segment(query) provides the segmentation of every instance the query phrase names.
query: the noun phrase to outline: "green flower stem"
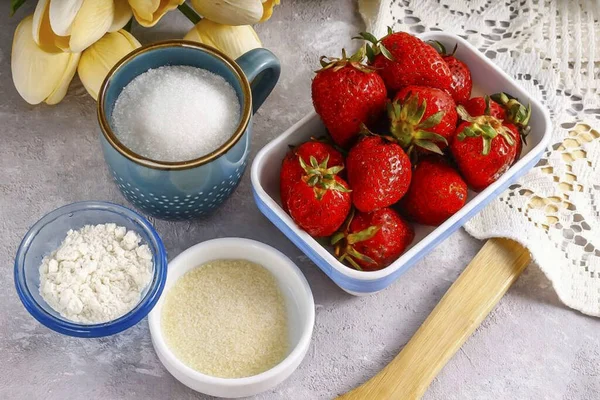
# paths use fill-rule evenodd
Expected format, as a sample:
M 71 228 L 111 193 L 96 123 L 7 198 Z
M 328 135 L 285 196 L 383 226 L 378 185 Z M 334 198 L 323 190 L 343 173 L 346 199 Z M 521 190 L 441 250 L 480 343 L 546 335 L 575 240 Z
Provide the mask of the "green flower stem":
M 131 32 L 133 21 L 134 18 L 132 17 L 127 23 L 124 27 L 123 29 L 130 33 L 132 33 Z
M 187 17 L 194 25 L 201 21 L 202 18 L 186 3 L 188 2 L 185 2 L 178 6 L 179 11 Z
M 15 13 L 25 2 L 25 0 L 11 0 L 10 5 L 10 16 L 12 17 Z

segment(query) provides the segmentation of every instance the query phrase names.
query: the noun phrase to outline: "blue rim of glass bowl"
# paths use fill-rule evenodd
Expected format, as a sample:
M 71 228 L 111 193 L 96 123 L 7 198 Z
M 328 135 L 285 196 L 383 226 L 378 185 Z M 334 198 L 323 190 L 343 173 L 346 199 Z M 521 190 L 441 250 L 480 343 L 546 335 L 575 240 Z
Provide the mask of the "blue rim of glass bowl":
M 96 201 L 84 201 L 70 204 L 51 211 L 34 224 L 25 235 L 18 249 L 14 269 L 14 276 L 15 284 L 18 295 L 28 312 L 38 321 L 47 327 L 57 332 L 70 336 L 90 338 L 108 336 L 124 331 L 141 321 L 153 308 L 161 295 L 165 285 L 167 273 L 167 254 L 161 239 L 157 232 L 147 219 L 134 211 L 120 205 L 108 202 Z M 135 308 L 119 318 L 105 323 L 95 324 L 79 324 L 55 317 L 39 306 L 37 301 L 33 297 L 25 280 L 24 271 L 24 259 L 33 239 L 42 228 L 55 220 L 60 216 L 70 212 L 79 211 L 86 209 L 92 209 L 118 213 L 130 219 L 143 229 L 151 239 L 148 245 L 152 250 L 154 266 L 153 279 L 147 292 Z

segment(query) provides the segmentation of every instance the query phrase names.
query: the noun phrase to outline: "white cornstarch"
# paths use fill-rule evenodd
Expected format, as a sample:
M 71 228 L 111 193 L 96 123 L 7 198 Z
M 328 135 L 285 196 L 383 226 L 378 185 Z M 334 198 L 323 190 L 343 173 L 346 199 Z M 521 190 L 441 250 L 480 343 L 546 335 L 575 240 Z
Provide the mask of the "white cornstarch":
M 40 294 L 47 303 L 65 318 L 75 322 L 89 324 L 106 322 L 117 318 L 127 313 L 139 303 L 141 294 L 153 277 L 153 256 L 147 244 L 140 244 L 142 239 L 137 233 L 112 223 L 94 225 L 87 225 L 77 231 L 69 230 L 65 239 L 56 250 L 44 258 L 40 267 Z
M 161 328 L 167 345 L 178 359 L 191 368 L 208 375 L 225 378 L 238 378 L 256 375 L 277 365 L 287 354 L 289 345 L 286 309 L 283 297 L 273 275 L 262 266 L 243 260 L 216 260 L 190 270 L 175 282 L 166 295 L 161 313 Z
M 112 116 L 112 126 L 115 134 L 124 145 L 135 153 L 157 161 L 187 161 L 203 156 L 215 150 L 225 143 L 234 133 L 240 121 L 240 105 L 235 90 L 223 77 L 203 69 L 189 66 L 165 66 L 151 69 L 133 79 L 123 90 L 116 101 Z

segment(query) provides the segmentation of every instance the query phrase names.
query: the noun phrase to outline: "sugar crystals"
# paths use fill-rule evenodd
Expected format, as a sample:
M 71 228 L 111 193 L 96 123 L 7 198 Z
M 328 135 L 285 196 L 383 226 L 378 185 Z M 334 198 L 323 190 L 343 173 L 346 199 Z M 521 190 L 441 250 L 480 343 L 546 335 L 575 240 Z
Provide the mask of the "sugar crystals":
M 127 148 L 140 155 L 159 161 L 186 161 L 200 157 L 215 150 L 225 143 L 234 133 L 240 121 L 240 105 L 234 88 L 222 77 L 203 69 L 189 66 L 165 66 L 151 69 L 135 78 L 123 89 L 116 102 L 112 116 L 112 127 L 117 137 Z

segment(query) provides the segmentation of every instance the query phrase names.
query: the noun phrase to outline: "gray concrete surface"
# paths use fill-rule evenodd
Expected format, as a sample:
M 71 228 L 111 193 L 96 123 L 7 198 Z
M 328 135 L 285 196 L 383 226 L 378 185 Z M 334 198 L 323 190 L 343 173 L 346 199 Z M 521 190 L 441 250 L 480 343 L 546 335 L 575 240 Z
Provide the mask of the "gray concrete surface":
M 27 105 L 16 93 L 10 76 L 10 52 L 13 30 L 20 19 L 34 9 L 32 2 L 11 19 L 4 1 L 0 15 L 0 309 L 0 399 L 207 399 L 177 382 L 162 366 L 153 352 L 146 320 L 122 334 L 102 339 L 76 339 L 56 334 L 37 323 L 25 310 L 15 293 L 12 274 L 14 253 L 25 231 L 43 214 L 68 202 L 95 199 L 126 203 L 106 172 L 97 137 L 94 103 L 78 82 L 74 82 L 66 99 L 56 107 Z M 482 244 L 459 230 L 387 290 L 371 297 L 355 298 L 341 291 L 258 211 L 252 199 L 249 173 L 224 207 L 211 217 L 199 221 L 174 223 L 154 220 L 172 257 L 196 242 L 216 237 L 235 236 L 248 237 L 269 243 L 291 257 L 303 271 L 311 285 L 316 301 L 317 320 L 310 352 L 296 373 L 279 387 L 255 398 L 262 400 L 287 399 L 329 399 L 356 386 L 377 372 L 398 353 Z M 600 320 L 581 315 L 562 306 L 549 283 L 536 267 L 532 265 L 434 381 L 425 399 L 600 399 Z M 265 45 L 281 58 L 284 71 L 279 85 L 255 118 L 253 154 L 310 110 L 309 83 L 320 54 L 335 54 L 362 25 L 354 1 L 284 0 L 271 20 L 257 29 Z M 133 33 L 144 43 L 165 38 L 181 37 L 190 25 L 180 14 L 170 13 L 154 30 L 135 29 Z

